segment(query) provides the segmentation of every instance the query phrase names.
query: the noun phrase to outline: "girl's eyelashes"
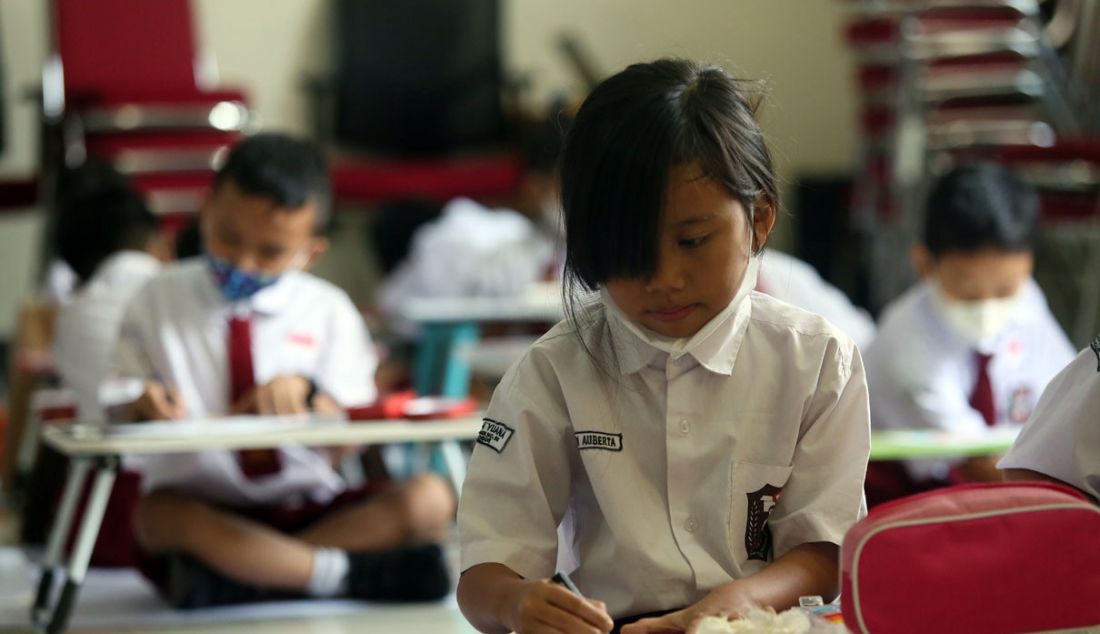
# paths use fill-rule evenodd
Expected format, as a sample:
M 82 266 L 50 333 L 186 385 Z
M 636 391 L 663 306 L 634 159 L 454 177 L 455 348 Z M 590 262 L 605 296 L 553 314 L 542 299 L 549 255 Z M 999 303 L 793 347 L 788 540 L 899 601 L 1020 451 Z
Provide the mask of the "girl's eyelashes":
M 710 234 L 701 236 L 681 239 L 678 241 L 678 245 L 685 248 L 693 248 L 698 247 L 705 243 L 709 238 Z

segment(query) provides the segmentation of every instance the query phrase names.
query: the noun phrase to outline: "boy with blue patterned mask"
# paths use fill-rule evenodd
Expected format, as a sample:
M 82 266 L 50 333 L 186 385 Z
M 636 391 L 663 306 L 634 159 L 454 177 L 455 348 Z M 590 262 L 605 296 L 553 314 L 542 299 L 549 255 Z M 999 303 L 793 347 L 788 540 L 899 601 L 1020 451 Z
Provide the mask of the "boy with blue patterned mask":
M 200 214 L 200 226 L 211 274 L 221 293 L 229 302 L 239 302 L 274 284 L 285 270 L 307 270 L 327 249 L 327 240 L 315 234 L 315 230 L 323 226 L 326 202 L 327 174 L 321 157 L 302 142 L 274 135 L 260 135 L 244 142 L 234 149 L 215 178 L 213 189 L 204 200 Z
M 247 138 L 233 148 L 215 175 L 212 187 L 201 203 L 198 222 L 204 250 L 202 261 L 187 266 L 201 270 L 212 286 L 200 296 L 210 299 L 210 311 L 230 317 L 231 326 L 243 319 L 250 321 L 258 308 L 263 319 L 264 307 L 289 292 L 291 274 L 308 270 L 327 250 L 328 241 L 318 234 L 327 220 L 328 188 L 327 165 L 318 150 L 307 142 L 280 134 L 261 134 Z M 229 413 L 287 414 L 300 412 L 326 400 L 323 395 L 315 401 L 313 378 L 302 374 L 279 376 L 255 386 L 244 395 L 234 395 Z M 131 407 L 130 416 L 140 419 L 173 419 L 195 414 L 187 401 L 192 401 L 173 384 L 154 381 Z M 220 333 L 211 339 L 224 338 Z
M 120 379 L 142 382 L 143 394 L 127 406 L 129 420 L 198 419 L 215 426 L 226 415 L 257 414 L 254 425 L 268 425 L 265 416 L 337 411 L 368 405 L 378 399 L 374 378 L 377 356 L 361 315 L 345 291 L 305 271 L 324 251 L 327 243 L 316 234 L 327 197 L 327 172 L 320 154 L 311 144 L 278 133 L 247 137 L 231 151 L 202 207 L 199 221 L 206 256 L 177 262 L 149 281 L 128 305 L 120 327 L 115 361 Z M 450 489 L 438 476 L 423 475 L 385 490 L 353 488 L 334 470 L 342 451 L 284 443 L 276 449 L 220 449 L 147 457 L 142 472 L 144 494 L 133 513 L 141 571 L 173 607 L 195 608 L 292 596 L 339 597 L 369 600 L 423 600 L 444 597 L 451 587 L 446 563 L 435 541 L 441 539 L 455 512 Z

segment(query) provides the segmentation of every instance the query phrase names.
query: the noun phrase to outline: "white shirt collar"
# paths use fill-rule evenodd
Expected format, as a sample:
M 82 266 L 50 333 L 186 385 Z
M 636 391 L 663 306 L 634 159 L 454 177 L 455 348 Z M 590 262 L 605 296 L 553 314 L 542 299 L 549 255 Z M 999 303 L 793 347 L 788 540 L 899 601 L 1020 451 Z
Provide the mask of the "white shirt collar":
M 705 368 L 717 374 L 731 375 L 751 314 L 751 294 L 739 302 L 735 300 L 708 322 L 693 336 L 676 344 L 678 350 L 672 353 L 668 350 L 671 340 L 631 322 L 605 291 L 600 291 L 607 316 L 615 358 L 622 375 L 635 373 L 651 363 L 657 355 L 667 355 L 675 358 L 688 355 Z

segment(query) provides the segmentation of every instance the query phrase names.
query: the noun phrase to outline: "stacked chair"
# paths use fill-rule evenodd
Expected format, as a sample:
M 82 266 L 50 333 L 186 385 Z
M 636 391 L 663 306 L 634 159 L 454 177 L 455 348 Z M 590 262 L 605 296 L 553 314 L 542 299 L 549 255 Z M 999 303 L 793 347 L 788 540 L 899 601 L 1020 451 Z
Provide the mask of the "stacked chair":
M 519 185 L 524 165 L 512 146 L 510 109 L 514 109 L 515 88 L 505 75 L 501 42 L 501 2 L 497 0 L 409 0 L 397 3 L 374 0 L 334 0 L 331 4 L 335 26 L 332 41 L 333 70 L 330 77 L 314 77 L 307 81 L 318 138 L 332 149 L 332 190 L 336 202 L 353 207 L 367 207 L 396 200 L 419 199 L 442 203 L 459 196 L 492 200 L 508 196 Z
M 1081 190 L 1082 180 L 1057 167 L 1071 155 L 1076 163 L 1096 159 L 1089 136 L 1097 131 L 1097 117 L 1061 53 L 1073 42 L 1089 36 L 1089 29 L 1077 23 L 1080 6 L 1075 2 L 1037 2 L 1033 0 L 852 0 L 846 3 L 852 15 L 844 35 L 856 58 L 861 140 L 853 202 L 856 224 L 867 239 L 866 265 L 871 272 L 871 302 L 876 310 L 899 293 L 912 278 L 904 257 L 898 257 L 919 233 L 921 199 L 929 180 L 961 159 L 982 156 L 1020 164 L 1023 173 L 1043 190 L 1045 219 L 1061 223 L 1065 190 Z M 1073 221 L 1096 217 L 1096 200 L 1074 197 Z
M 194 213 L 220 155 L 246 131 L 250 119 L 243 91 L 212 86 L 210 66 L 199 53 L 192 7 L 189 0 L 161 0 L 137 3 L 131 0 L 51 0 L 51 53 L 43 74 L 42 109 L 45 136 L 42 171 L 47 205 L 55 193 L 48 190 L 63 167 L 76 167 L 90 156 L 105 160 L 132 179 L 138 189 L 146 195 L 153 210 L 174 224 Z

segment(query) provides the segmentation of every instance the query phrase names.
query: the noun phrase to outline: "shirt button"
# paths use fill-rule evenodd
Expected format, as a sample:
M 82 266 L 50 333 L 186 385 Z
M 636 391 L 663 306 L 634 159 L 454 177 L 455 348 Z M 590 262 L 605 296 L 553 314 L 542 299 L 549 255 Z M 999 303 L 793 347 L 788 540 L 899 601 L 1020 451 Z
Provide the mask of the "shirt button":
M 679 427 L 681 435 L 688 435 L 690 428 L 690 423 L 688 419 L 681 419 L 679 422 Z
M 690 533 L 694 533 L 698 527 L 698 523 L 696 519 L 692 518 L 688 518 L 685 523 L 685 529 Z

